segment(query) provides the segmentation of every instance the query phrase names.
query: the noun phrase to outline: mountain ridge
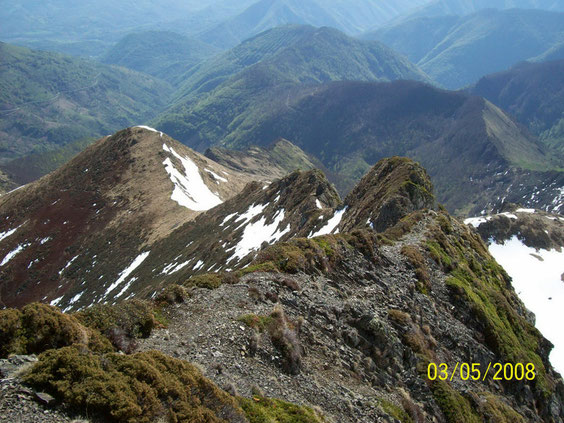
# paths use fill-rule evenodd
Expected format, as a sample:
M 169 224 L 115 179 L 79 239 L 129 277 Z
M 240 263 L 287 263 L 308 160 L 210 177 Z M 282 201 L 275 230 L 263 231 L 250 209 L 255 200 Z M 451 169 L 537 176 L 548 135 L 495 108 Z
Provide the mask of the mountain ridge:
M 380 158 L 396 155 L 407 155 L 421 162 L 432 175 L 439 200 L 452 210 L 464 215 L 474 209 L 476 214 L 485 208 L 489 209 L 509 195 L 514 202 L 536 201 L 533 206 L 557 210 L 562 206 L 558 199 L 563 175 L 540 143 L 528 131 L 486 100 L 463 93 L 441 90 L 418 82 L 400 81 L 386 83 L 364 82 L 333 82 L 321 85 L 278 87 L 265 92 L 256 85 L 262 73 L 257 70 L 246 83 L 253 97 L 232 91 L 218 102 L 207 99 L 188 113 L 184 113 L 182 122 L 171 114 L 168 123 L 162 122 L 162 130 L 172 130 L 181 141 L 201 150 L 215 143 L 233 149 L 244 149 L 250 145 L 265 145 L 280 137 L 286 138 L 322 162 L 340 191 L 345 194 Z M 530 198 L 530 189 L 543 192 L 541 197 Z M 200 118 L 213 114 L 213 122 Z M 317 142 L 320 138 L 325 140 L 324 145 Z

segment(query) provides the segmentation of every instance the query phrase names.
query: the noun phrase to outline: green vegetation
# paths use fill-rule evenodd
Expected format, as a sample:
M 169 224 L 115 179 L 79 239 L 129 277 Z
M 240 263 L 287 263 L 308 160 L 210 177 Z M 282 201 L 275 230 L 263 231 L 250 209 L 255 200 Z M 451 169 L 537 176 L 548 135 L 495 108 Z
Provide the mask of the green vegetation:
M 559 60 L 543 63 L 521 63 L 503 72 L 485 76 L 478 81 L 471 89 L 472 93 L 483 96 L 493 103 L 515 116 L 522 124 L 526 125 L 533 134 L 537 135 L 546 148 L 554 154 L 558 159 L 554 161 L 554 166 L 562 169 L 562 158 L 564 158 L 564 93 L 564 81 L 561 76 L 564 72 L 564 60 Z
M 63 347 L 78 344 L 88 347 L 96 351 L 108 351 L 112 349 L 110 343 L 96 331 L 84 326 L 74 316 L 63 314 L 56 308 L 48 305 L 37 303 L 33 303 L 23 307 L 21 310 L 11 309 L 0 310 L 0 358 L 5 358 L 12 354 L 37 354 L 50 349 Z
M 260 251 L 257 257 L 248 267 L 241 270 L 242 275 L 254 271 L 275 271 L 291 274 L 301 272 L 316 274 L 320 272 L 325 273 L 339 264 L 351 250 L 355 250 L 370 258 L 375 258 L 374 245 L 378 244 L 379 239 L 374 232 L 358 230 L 349 234 L 327 235 L 311 239 L 303 238 L 297 238 L 287 242 L 278 243 Z
M 264 316 L 252 314 L 243 315 L 238 320 L 250 327 L 261 333 L 267 331 L 273 343 L 280 352 L 283 358 L 282 365 L 283 369 L 290 374 L 298 374 L 301 368 L 302 352 L 302 348 L 299 339 L 299 334 L 304 318 L 300 318 L 296 323 L 287 318 L 281 306 L 277 304 L 269 316 Z
M 294 25 L 269 30 L 222 55 L 189 71 L 184 77 L 185 81 L 177 93 L 174 105 L 154 121 L 154 125 L 176 139 L 195 144 L 199 142 L 209 145 L 227 136 L 225 145 L 235 146 L 234 139 L 243 140 L 254 132 L 253 127 L 293 105 L 303 94 L 285 91 L 290 87 L 294 90 L 301 84 L 322 83 L 330 81 L 349 80 L 383 81 L 401 79 L 428 80 L 426 76 L 404 58 L 399 56 L 380 43 L 355 40 L 333 29 L 307 27 Z M 294 137 L 284 133 L 262 138 L 256 134 L 244 144 L 237 147 L 269 143 L 281 137 L 294 141 Z
M 193 66 L 218 53 L 220 50 L 210 45 L 197 40 L 193 40 L 177 33 L 165 31 L 147 31 L 129 34 L 123 38 L 107 52 L 101 60 L 104 63 L 126 67 L 133 70 L 149 74 L 172 83 L 179 82 L 181 76 Z
M 187 363 L 154 351 L 125 355 L 110 353 L 99 355 L 75 346 L 45 352 L 39 357 L 39 361 L 25 377 L 24 381 L 39 389 L 45 390 L 78 411 L 83 410 L 112 422 L 145 423 L 153 421 L 158 417 L 166 416 L 168 422 L 189 422 L 202 421 L 219 423 L 224 421 L 220 416 L 241 416 L 242 412 L 233 398 L 224 392 L 203 376 L 197 368 Z
M 69 161 L 75 156 L 95 141 L 95 138 L 87 138 L 71 142 L 61 147 L 57 147 L 53 150 L 27 155 L 8 162 L 0 167 L 11 176 L 13 180 L 20 184 L 26 184 L 35 180 L 57 169 Z
M 468 400 L 450 386 L 448 382 L 437 380 L 432 383 L 431 388 L 435 400 L 438 404 L 446 418 L 448 423 L 479 423 L 483 420 L 476 414 Z
M 155 326 L 156 322 L 154 315 L 153 305 L 149 302 L 138 300 L 125 301 L 118 306 L 106 304 L 97 304 L 82 311 L 74 315 L 85 325 L 106 334 L 112 330 L 118 328 L 124 331 L 126 335 L 133 338 L 138 337 L 148 337 Z
M 253 314 L 247 314 L 238 318 L 238 320 L 244 323 L 249 327 L 255 329 L 260 332 L 264 332 L 272 323 L 273 320 L 271 316 L 265 316 Z
M 483 407 L 484 414 L 489 417 L 488 422 L 495 423 L 524 423 L 527 421 L 499 397 L 489 392 L 484 392 L 479 395 L 484 398 Z
M 379 404 L 384 411 L 389 415 L 402 423 L 413 423 L 413 420 L 409 414 L 405 411 L 403 407 L 398 406 L 390 401 L 384 399 L 380 399 Z
M 251 399 L 243 398 L 238 398 L 239 403 L 245 412 L 246 416 L 250 423 L 322 423 L 326 420 L 310 408 L 293 404 L 276 399 L 270 399 L 260 396 L 255 396 Z
M 92 61 L 59 54 L 33 50 L 0 43 L 0 53 L 3 65 L 0 71 L 0 107 L 3 111 L 0 115 L 0 129 L 4 135 L 0 144 L 4 161 L 31 153 L 40 153 L 71 142 L 89 137 L 101 137 L 122 128 L 147 121 L 164 108 L 171 93 L 171 87 L 166 83 L 149 76 L 125 69 L 103 65 Z
M 176 284 L 172 284 L 167 286 L 155 299 L 155 303 L 166 306 L 175 304 L 182 303 L 189 297 L 189 293 L 188 293 L 186 288 L 182 286 Z

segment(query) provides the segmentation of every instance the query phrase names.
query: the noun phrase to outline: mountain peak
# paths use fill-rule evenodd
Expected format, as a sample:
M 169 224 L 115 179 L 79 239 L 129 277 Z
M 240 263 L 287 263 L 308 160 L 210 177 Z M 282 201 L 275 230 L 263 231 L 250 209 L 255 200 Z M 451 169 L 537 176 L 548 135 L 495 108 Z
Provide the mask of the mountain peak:
M 392 157 L 381 160 L 370 170 L 347 196 L 344 203 L 349 207 L 340 226 L 342 232 L 350 231 L 355 228 L 360 228 L 369 226 L 378 232 L 382 232 L 386 229 L 394 225 L 402 218 L 414 211 L 424 209 L 435 209 L 436 201 L 433 191 L 433 187 L 427 172 L 417 163 L 410 159 L 403 157 Z
M 118 279 L 123 262 L 130 262 L 142 252 L 144 248 L 167 236 L 176 228 L 192 220 L 200 214 L 239 193 L 253 177 L 228 169 L 193 151 L 164 134 L 148 127 L 132 127 L 101 139 L 58 170 L 18 190 L 0 197 L 0 233 L 8 234 L 0 244 L 0 256 L 4 257 L 0 271 L 0 293 L 3 303 L 9 306 L 40 300 L 50 302 L 63 299 L 67 293 L 78 289 L 81 284 L 95 285 L 102 289 Z

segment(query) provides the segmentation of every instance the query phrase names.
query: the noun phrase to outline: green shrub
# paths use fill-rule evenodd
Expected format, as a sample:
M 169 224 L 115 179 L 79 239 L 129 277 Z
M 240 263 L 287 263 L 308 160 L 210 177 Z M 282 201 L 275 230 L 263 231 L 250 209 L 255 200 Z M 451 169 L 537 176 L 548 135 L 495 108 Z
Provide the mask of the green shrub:
M 249 314 L 241 316 L 237 319 L 244 323 L 249 327 L 257 330 L 260 332 L 264 332 L 269 326 L 272 322 L 272 317 L 253 314 Z
M 0 351 L 1 357 L 6 357 L 11 354 L 37 354 L 52 348 L 58 348 L 75 344 L 87 345 L 95 351 L 111 351 L 111 345 L 96 331 L 85 327 L 73 316 L 62 313 L 55 307 L 39 303 L 32 303 L 25 306 L 20 310 L 10 309 L 0 310 Z
M 431 387 L 434 398 L 445 416 L 448 423 L 480 423 L 481 419 L 476 414 L 472 408 L 470 402 L 450 386 L 446 381 L 437 380 L 432 383 Z
M 23 380 L 37 389 L 45 390 L 78 412 L 87 412 L 111 422 L 146 423 L 154 421 L 157 417 L 166 416 L 169 422 L 224 422 L 224 419 L 244 421 L 242 412 L 235 400 L 207 379 L 192 365 L 155 351 L 126 355 L 111 353 L 96 355 L 84 348 L 73 346 L 45 352 L 41 355 L 38 362 Z
M 413 423 L 413 420 L 407 412 L 401 407 L 389 401 L 384 399 L 380 399 L 379 402 L 380 407 L 390 416 L 398 420 L 402 423 Z
M 251 399 L 243 398 L 238 398 L 239 403 L 245 412 L 246 416 L 250 423 L 322 423 L 326 420 L 310 408 L 293 404 L 276 399 L 269 399 L 262 396 L 256 396 Z
M 176 284 L 172 284 L 167 286 L 155 299 L 155 303 L 162 305 L 172 305 L 184 302 L 189 296 L 189 295 L 185 287 Z
M 126 335 L 132 338 L 145 338 L 149 336 L 156 323 L 154 315 L 153 305 L 146 301 L 136 300 L 132 300 L 118 304 L 120 305 L 97 304 L 74 315 L 86 326 L 97 329 L 104 334 L 108 334 L 113 329 L 119 328 L 124 331 Z
M 194 287 L 211 289 L 215 289 L 219 287 L 222 283 L 222 275 L 218 273 L 208 273 L 206 274 L 196 275 L 191 277 L 187 281 L 183 283 L 183 286 L 190 288 L 190 287 Z

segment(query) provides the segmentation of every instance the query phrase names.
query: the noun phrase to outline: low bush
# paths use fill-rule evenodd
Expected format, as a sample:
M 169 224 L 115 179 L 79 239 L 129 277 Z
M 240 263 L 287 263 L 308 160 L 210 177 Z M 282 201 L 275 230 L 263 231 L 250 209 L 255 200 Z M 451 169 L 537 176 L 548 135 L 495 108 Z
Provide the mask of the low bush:
M 287 372 L 294 375 L 300 372 L 302 364 L 302 357 L 303 351 L 295 325 L 288 321 L 281 306 L 277 305 L 274 309 L 270 316 L 271 320 L 268 326 L 268 331 L 271 337 L 273 343 L 279 350 L 283 358 L 282 365 L 283 369 Z
M 429 271 L 425 259 L 422 254 L 416 246 L 410 245 L 404 245 L 401 250 L 401 252 L 407 259 L 410 264 L 413 268 L 415 272 L 416 277 L 418 281 L 417 287 L 419 291 L 423 293 L 427 293 L 431 286 Z
M 58 308 L 39 303 L 31 303 L 18 310 L 12 309 L 0 310 L 0 357 L 4 358 L 11 354 L 37 354 L 50 349 L 79 344 L 87 345 L 97 351 L 111 351 L 110 343 L 96 331 L 84 326 L 74 316 L 61 313 Z
M 243 412 L 233 398 L 204 377 L 198 369 L 189 363 L 169 357 L 159 352 L 153 351 L 127 355 L 112 353 L 100 355 L 94 354 L 87 349 L 76 346 L 72 346 L 46 352 L 41 355 L 38 362 L 24 379 L 27 384 L 50 393 L 56 398 L 79 412 L 87 412 L 110 422 L 147 423 L 163 417 L 170 422 L 201 422 L 218 423 L 226 421 L 245 422 Z
M 250 423 L 321 423 L 326 422 L 324 418 L 318 414 L 311 408 L 290 403 L 275 399 L 269 399 L 262 396 L 256 396 L 251 399 L 243 398 L 239 398 L 239 403 L 245 412 Z
M 98 304 L 75 314 L 78 320 L 86 326 L 98 330 L 110 340 L 115 348 L 124 352 L 133 352 L 136 338 L 147 338 L 157 324 L 156 310 L 152 304 L 146 301 L 136 300 L 132 300 L 121 303 L 118 305 Z
M 165 306 L 168 305 L 172 305 L 185 302 L 189 295 L 185 287 L 175 284 L 173 284 L 166 287 L 155 299 L 156 304 Z

